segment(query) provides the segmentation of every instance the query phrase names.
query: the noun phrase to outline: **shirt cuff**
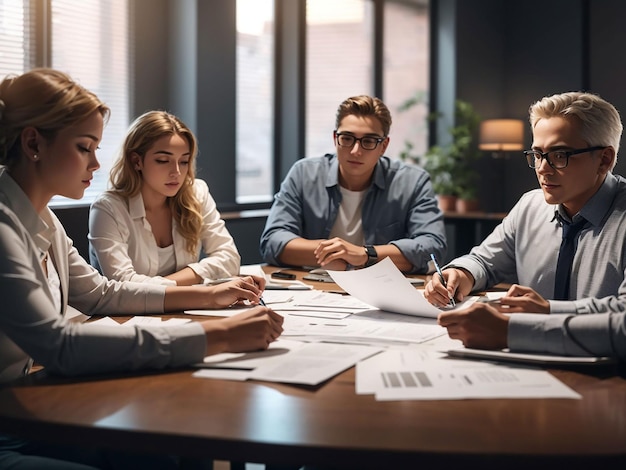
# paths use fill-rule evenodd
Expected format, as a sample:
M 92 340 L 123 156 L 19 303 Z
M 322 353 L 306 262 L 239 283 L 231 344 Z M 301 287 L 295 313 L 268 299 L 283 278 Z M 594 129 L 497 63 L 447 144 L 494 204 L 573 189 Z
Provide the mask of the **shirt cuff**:
M 549 317 L 548 315 L 538 314 L 528 314 L 520 313 L 510 315 L 509 320 L 507 338 L 508 348 L 512 351 L 521 351 L 532 352 L 544 350 L 544 345 L 546 341 L 545 331 L 541 326 L 542 321 Z
M 550 312 L 552 314 L 572 314 L 587 313 L 585 308 L 578 308 L 576 302 L 574 301 L 553 300 L 549 300 Z

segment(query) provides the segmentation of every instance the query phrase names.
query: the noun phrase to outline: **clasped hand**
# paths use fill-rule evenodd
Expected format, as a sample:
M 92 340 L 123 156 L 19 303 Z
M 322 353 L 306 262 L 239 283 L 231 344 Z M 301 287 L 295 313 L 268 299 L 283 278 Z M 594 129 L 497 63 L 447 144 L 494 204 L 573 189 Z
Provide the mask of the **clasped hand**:
M 321 241 L 314 251 L 317 263 L 324 268 L 341 270 L 345 269 L 347 265 L 360 266 L 364 265 L 367 261 L 367 255 L 364 250 L 363 246 L 352 244 L 338 237 Z

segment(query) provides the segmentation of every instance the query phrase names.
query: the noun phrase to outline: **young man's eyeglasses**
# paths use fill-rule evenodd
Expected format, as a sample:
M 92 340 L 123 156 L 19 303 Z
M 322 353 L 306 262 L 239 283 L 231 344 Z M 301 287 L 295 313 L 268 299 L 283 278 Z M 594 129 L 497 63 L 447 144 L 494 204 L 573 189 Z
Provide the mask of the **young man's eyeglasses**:
M 357 139 L 354 135 L 341 133 L 336 133 L 335 135 L 337 143 L 340 147 L 352 148 L 358 140 L 361 147 L 366 150 L 374 150 L 379 144 L 385 140 L 385 138 L 381 138 L 369 136 L 365 136 Z
M 540 166 L 542 159 L 546 159 L 547 163 L 554 169 L 562 169 L 567 167 L 569 162 L 569 157 L 576 155 L 606 148 L 605 146 L 595 146 L 587 148 L 572 150 L 556 150 L 543 153 L 536 150 L 528 150 L 523 152 L 526 156 L 529 167 L 534 169 Z

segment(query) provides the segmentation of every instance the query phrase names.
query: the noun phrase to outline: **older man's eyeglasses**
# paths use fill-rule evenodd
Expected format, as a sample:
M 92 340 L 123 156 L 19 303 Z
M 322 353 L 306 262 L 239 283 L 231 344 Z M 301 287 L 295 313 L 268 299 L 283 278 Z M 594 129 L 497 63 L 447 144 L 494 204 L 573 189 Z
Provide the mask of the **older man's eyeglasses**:
M 357 139 L 354 135 L 341 133 L 336 133 L 335 135 L 337 143 L 340 147 L 352 148 L 358 140 L 360 147 L 366 150 L 374 150 L 379 144 L 385 140 L 385 138 L 381 138 L 369 136 L 365 136 Z
M 567 167 L 571 156 L 585 153 L 606 148 L 605 146 L 595 146 L 586 148 L 571 150 L 557 150 L 545 152 L 541 152 L 536 150 L 528 150 L 523 152 L 526 156 L 529 167 L 534 169 L 540 166 L 542 159 L 545 159 L 550 166 L 554 169 L 562 169 Z

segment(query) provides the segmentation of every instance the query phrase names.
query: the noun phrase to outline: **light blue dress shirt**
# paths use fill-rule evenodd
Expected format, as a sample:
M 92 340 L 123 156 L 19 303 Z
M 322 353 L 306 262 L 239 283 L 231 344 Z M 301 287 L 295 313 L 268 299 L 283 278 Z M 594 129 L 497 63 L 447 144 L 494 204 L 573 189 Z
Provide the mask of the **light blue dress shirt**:
M 554 314 L 549 315 L 531 314 L 511 314 L 508 331 L 508 345 L 510 350 L 520 352 L 528 352 L 578 356 L 608 356 L 615 357 L 626 363 L 626 313 L 622 312 L 587 315 L 576 315 Z
M 362 211 L 362 224 L 366 244 L 377 245 L 394 244 L 413 265 L 412 272 L 427 273 L 431 252 L 440 259 L 444 258 L 447 247 L 442 213 L 438 207 L 428 173 L 419 167 L 407 165 L 382 156 L 374 169 L 373 181 L 365 196 Z M 293 239 L 301 237 L 307 239 L 327 239 L 335 221 L 342 200 L 338 181 L 339 167 L 337 156 L 328 154 L 322 157 L 302 159 L 293 165 L 275 197 L 260 243 L 261 257 L 269 264 L 280 265 L 279 257 L 287 243 Z
M 452 260 L 446 267 L 460 267 L 469 271 L 475 278 L 474 290 L 482 290 L 498 283 L 515 283 L 532 288 L 547 300 L 553 296 L 556 266 L 562 235 L 562 227 L 556 212 L 565 217 L 562 207 L 546 203 L 542 190 L 538 189 L 525 193 L 500 225 L 478 246 L 473 248 L 469 254 Z M 579 212 L 588 222 L 580 233 L 576 253 L 573 261 L 569 300 L 549 300 L 551 313 L 589 313 L 626 311 L 626 179 L 609 173 L 599 190 L 589 200 Z

